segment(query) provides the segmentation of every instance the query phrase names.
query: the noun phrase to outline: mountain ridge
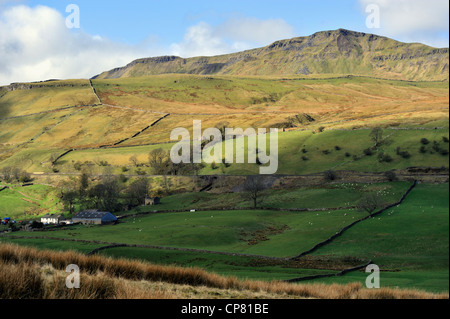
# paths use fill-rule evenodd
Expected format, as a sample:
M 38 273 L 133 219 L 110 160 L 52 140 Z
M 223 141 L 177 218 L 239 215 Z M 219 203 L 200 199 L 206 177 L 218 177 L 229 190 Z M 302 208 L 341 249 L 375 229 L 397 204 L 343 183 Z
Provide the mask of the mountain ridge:
M 162 56 L 137 59 L 123 67 L 116 68 L 102 73 L 93 77 L 93 79 L 109 79 L 167 74 L 229 75 L 244 76 L 309 75 L 332 74 L 343 74 L 369 76 L 391 79 L 422 81 L 448 81 L 449 63 L 449 48 L 435 48 L 419 43 L 404 43 L 383 36 L 341 29 L 328 31 L 321 31 L 309 36 L 276 41 L 267 46 L 235 53 L 226 54 L 215 56 L 203 56 L 188 58 L 184 58 L 176 56 Z

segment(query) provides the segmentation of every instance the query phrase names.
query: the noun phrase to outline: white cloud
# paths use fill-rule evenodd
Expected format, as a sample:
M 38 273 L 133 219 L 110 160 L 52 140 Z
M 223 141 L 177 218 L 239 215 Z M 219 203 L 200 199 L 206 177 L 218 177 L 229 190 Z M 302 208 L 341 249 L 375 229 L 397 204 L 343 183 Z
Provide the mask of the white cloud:
M 446 0 L 359 0 L 364 9 L 371 4 L 379 5 L 380 13 L 381 30 L 385 36 L 395 37 L 406 42 L 420 42 L 435 46 L 448 46 L 449 16 L 449 2 Z
M 277 40 L 294 37 L 294 28 L 281 19 L 260 20 L 255 18 L 241 17 L 230 19 L 218 26 L 212 26 L 202 21 L 196 25 L 189 28 L 186 33 L 182 42 L 178 43 L 172 44 L 171 48 L 173 54 L 185 57 L 218 55 L 245 50 L 259 46 L 267 45 Z
M 91 35 L 79 30 L 71 30 L 66 27 L 65 18 L 60 12 L 46 6 L 39 6 L 32 8 L 25 5 L 5 6 L 0 13 L 0 85 L 6 85 L 13 82 L 27 82 L 53 79 L 88 78 L 107 70 L 122 66 L 138 58 L 161 55 L 173 54 L 184 57 L 217 55 L 240 51 L 268 44 L 276 40 L 294 36 L 293 28 L 281 19 L 263 20 L 252 18 L 233 18 L 218 26 L 214 26 L 201 22 L 187 29 L 183 40 L 165 48 L 158 46 L 158 38 L 151 35 L 140 44 L 135 46 L 113 42 L 99 35 Z M 0 0 L 0 4 L 8 3 L 21 0 Z
M 275 19 L 261 20 L 256 18 L 242 17 L 235 17 L 227 21 L 222 25 L 217 28 L 217 32 L 225 37 L 236 40 L 256 43 L 260 45 L 268 45 L 275 41 L 294 37 L 295 35 L 294 28 L 282 19 Z
M 149 53 L 143 47 L 134 47 L 112 42 L 97 36 L 92 36 L 81 31 L 74 32 L 66 28 L 65 19 L 58 11 L 44 6 L 31 7 L 21 5 L 7 8 L 0 13 L 0 86 L 14 82 L 23 82 L 44 80 L 54 78 L 62 79 L 69 78 L 87 78 L 104 71 L 128 63 L 134 59 L 145 56 Z
M 222 54 L 230 51 L 230 47 L 223 38 L 219 37 L 212 26 L 206 23 L 202 22 L 189 28 L 186 33 L 182 42 L 172 44 L 171 47 L 172 54 L 184 57 L 203 56 L 209 56 Z

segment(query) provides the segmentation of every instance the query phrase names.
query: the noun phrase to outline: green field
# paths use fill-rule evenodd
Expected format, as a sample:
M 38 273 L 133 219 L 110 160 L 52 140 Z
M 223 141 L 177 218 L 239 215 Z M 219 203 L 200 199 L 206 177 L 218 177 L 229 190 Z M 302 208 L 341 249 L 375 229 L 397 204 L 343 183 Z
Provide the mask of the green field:
M 81 172 L 89 172 L 89 191 L 107 174 L 119 177 L 121 201 L 125 201 L 127 187 L 142 176 L 148 177 L 150 195 L 162 194 L 162 205 L 155 207 L 137 207 L 114 214 L 122 216 L 119 224 L 112 226 L 72 226 L 48 232 L 1 233 L 0 242 L 10 242 L 57 250 L 73 249 L 85 253 L 110 243 L 140 245 L 144 247 L 122 247 L 101 251 L 108 256 L 147 260 L 154 263 L 200 267 L 222 274 L 262 280 L 290 279 L 315 274 L 333 273 L 372 261 L 381 267 L 383 286 L 422 289 L 433 291 L 448 291 L 449 209 L 448 183 L 444 184 L 449 165 L 448 82 L 416 82 L 353 76 L 323 75 L 314 78 L 295 76 L 213 76 L 178 74 L 166 74 L 141 77 L 92 80 L 94 92 L 88 80 L 53 81 L 20 86 L 15 90 L 0 89 L 0 183 L 11 187 L 0 192 L 0 216 L 21 220 L 37 219 L 46 213 L 67 213 L 58 195 L 61 188 L 68 185 L 79 191 Z M 205 164 L 197 176 L 157 176 L 149 163 L 149 152 L 159 148 L 168 151 L 173 147 L 169 137 L 174 128 L 185 128 L 192 136 L 194 120 L 202 120 L 202 128 L 279 128 L 279 164 L 272 188 L 263 193 L 259 209 L 252 209 L 252 202 L 237 190 L 247 175 L 258 174 L 260 166 L 256 164 L 223 164 L 224 153 L 219 156 L 215 165 Z M 417 177 L 429 184 L 419 184 L 401 205 L 356 225 L 331 243 L 296 262 L 287 259 L 310 249 L 355 221 L 368 215 L 355 209 L 355 205 L 365 194 L 378 193 L 386 204 L 397 202 L 412 183 L 414 167 L 439 169 Z M 32 173 L 34 186 L 13 185 L 2 176 L 5 168 L 16 168 Z M 366 274 L 360 270 L 341 277 L 320 280 L 324 282 L 364 282 Z M 374 127 L 382 128 L 383 140 L 376 148 L 370 134 Z M 388 183 L 384 172 L 395 171 L 400 181 Z M 217 177 L 210 191 L 198 192 L 209 183 L 211 175 Z M 338 179 L 328 181 L 324 174 L 328 169 L 337 173 Z M 351 72 L 351 67 L 339 59 L 337 68 Z M 254 149 L 243 153 L 247 158 Z M 261 72 L 270 67 L 263 64 Z M 81 202 L 75 202 L 76 212 Z
M 11 186 L 0 193 L 0 218 L 4 218 L 9 217 L 13 219 L 21 220 L 22 219 L 29 220 L 48 213 L 57 213 L 61 211 L 62 207 L 56 197 L 57 190 L 53 187 L 42 185 L 34 185 L 26 187 Z
M 449 147 L 448 142 L 444 142 L 444 137 L 448 139 L 448 129 L 425 130 L 411 129 L 400 130 L 392 129 L 386 129 L 383 133 L 385 140 L 371 156 L 365 155 L 364 150 L 373 147 L 374 143 L 369 136 L 372 130 L 332 130 L 315 134 L 310 131 L 302 131 L 279 133 L 279 168 L 277 174 L 286 174 L 301 175 L 322 172 L 330 169 L 335 170 L 350 170 L 366 172 L 383 172 L 394 169 L 403 169 L 409 167 L 426 165 L 432 167 L 448 167 L 448 154 L 442 154 L 433 150 L 432 145 L 427 145 L 425 154 L 420 152 L 422 137 L 427 139 L 431 142 L 436 141 L 442 149 L 448 151 Z M 260 168 L 254 164 L 232 164 L 229 168 L 222 164 L 213 170 L 209 165 L 201 172 L 206 175 L 213 174 L 257 174 Z M 381 152 L 393 158 L 390 162 L 380 162 L 378 156 Z M 409 158 L 405 158 L 397 154 L 398 147 L 410 154 Z M 245 140 L 245 158 L 248 159 L 247 144 L 249 143 Z
M 425 287 L 432 290 L 448 290 L 449 262 L 449 210 L 448 184 L 444 185 L 419 185 L 406 200 L 403 204 L 384 213 L 379 217 L 357 225 L 331 244 L 316 251 L 313 255 L 325 255 L 339 258 L 350 255 L 372 260 L 381 267 L 381 279 L 394 286 L 411 287 Z
M 346 266 L 355 266 L 371 260 L 381 268 L 382 285 L 391 287 L 416 288 L 432 291 L 448 291 L 448 233 L 449 217 L 448 184 L 419 184 L 410 194 L 402 205 L 389 210 L 378 216 L 358 224 L 328 245 L 316 251 L 298 264 L 262 261 L 252 257 L 217 255 L 212 251 L 279 257 L 291 257 L 311 248 L 334 234 L 340 229 L 365 215 L 354 210 L 334 210 L 314 212 L 297 212 L 265 210 L 206 211 L 153 214 L 126 218 L 117 226 L 90 227 L 80 226 L 49 233 L 36 232 L 12 234 L 23 238 L 15 239 L 1 238 L 2 242 L 8 241 L 54 249 L 75 249 L 85 251 L 98 246 L 95 241 L 180 248 L 173 250 L 142 248 L 118 248 L 102 251 L 106 255 L 147 260 L 155 263 L 202 267 L 218 273 L 265 280 L 287 279 L 322 273 L 335 273 Z M 347 202 L 353 203 L 356 198 L 349 195 L 366 190 L 364 186 L 345 184 L 337 188 L 288 192 L 284 190 L 267 197 L 267 203 L 273 207 L 287 207 L 288 198 L 305 198 L 304 205 L 317 204 L 317 196 L 329 199 L 329 207 L 335 207 Z M 372 190 L 377 189 L 389 199 L 398 200 L 401 193 L 409 186 L 405 183 L 397 183 L 392 186 L 388 184 L 371 185 Z M 194 197 L 185 194 L 166 198 L 160 209 L 185 209 Z M 353 272 L 348 275 L 324 280 L 330 282 L 365 281 L 364 272 Z M 183 251 L 182 248 L 209 250 L 210 253 L 198 251 Z M 74 240 L 88 240 L 86 244 Z M 55 238 L 68 239 L 60 242 Z M 296 207 L 301 205 L 294 201 Z

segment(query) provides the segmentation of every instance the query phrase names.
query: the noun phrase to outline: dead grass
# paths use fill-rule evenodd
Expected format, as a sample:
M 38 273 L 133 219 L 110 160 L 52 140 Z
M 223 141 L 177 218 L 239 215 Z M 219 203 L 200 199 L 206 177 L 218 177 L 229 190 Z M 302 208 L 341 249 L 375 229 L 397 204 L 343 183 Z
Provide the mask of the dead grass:
M 64 252 L 46 251 L 4 243 L 0 248 L 0 298 L 10 298 L 89 299 L 103 299 L 107 298 L 118 299 L 143 299 L 152 298 L 161 299 L 194 297 L 199 298 L 303 298 L 336 299 L 419 299 L 449 298 L 448 294 L 434 294 L 416 290 L 381 289 L 375 290 L 364 289 L 360 283 L 354 283 L 345 285 L 307 284 L 293 284 L 282 282 L 267 282 L 243 280 L 233 277 L 226 277 L 210 273 L 198 268 L 187 268 L 153 265 L 148 263 L 122 259 L 115 259 L 98 256 L 87 256 L 71 251 Z M 68 264 L 77 264 L 82 272 L 80 289 L 70 290 L 65 287 L 65 279 L 67 275 L 64 271 Z

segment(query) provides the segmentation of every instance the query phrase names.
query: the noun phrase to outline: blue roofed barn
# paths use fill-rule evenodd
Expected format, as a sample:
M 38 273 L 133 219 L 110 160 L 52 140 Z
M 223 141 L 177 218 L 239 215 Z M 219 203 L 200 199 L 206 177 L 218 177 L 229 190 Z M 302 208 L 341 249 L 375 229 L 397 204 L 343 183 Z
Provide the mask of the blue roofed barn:
M 76 214 L 72 219 L 74 224 L 75 223 L 81 223 L 87 225 L 103 225 L 112 224 L 116 222 L 118 218 L 111 213 L 109 212 L 102 212 L 95 210 L 86 210 Z

